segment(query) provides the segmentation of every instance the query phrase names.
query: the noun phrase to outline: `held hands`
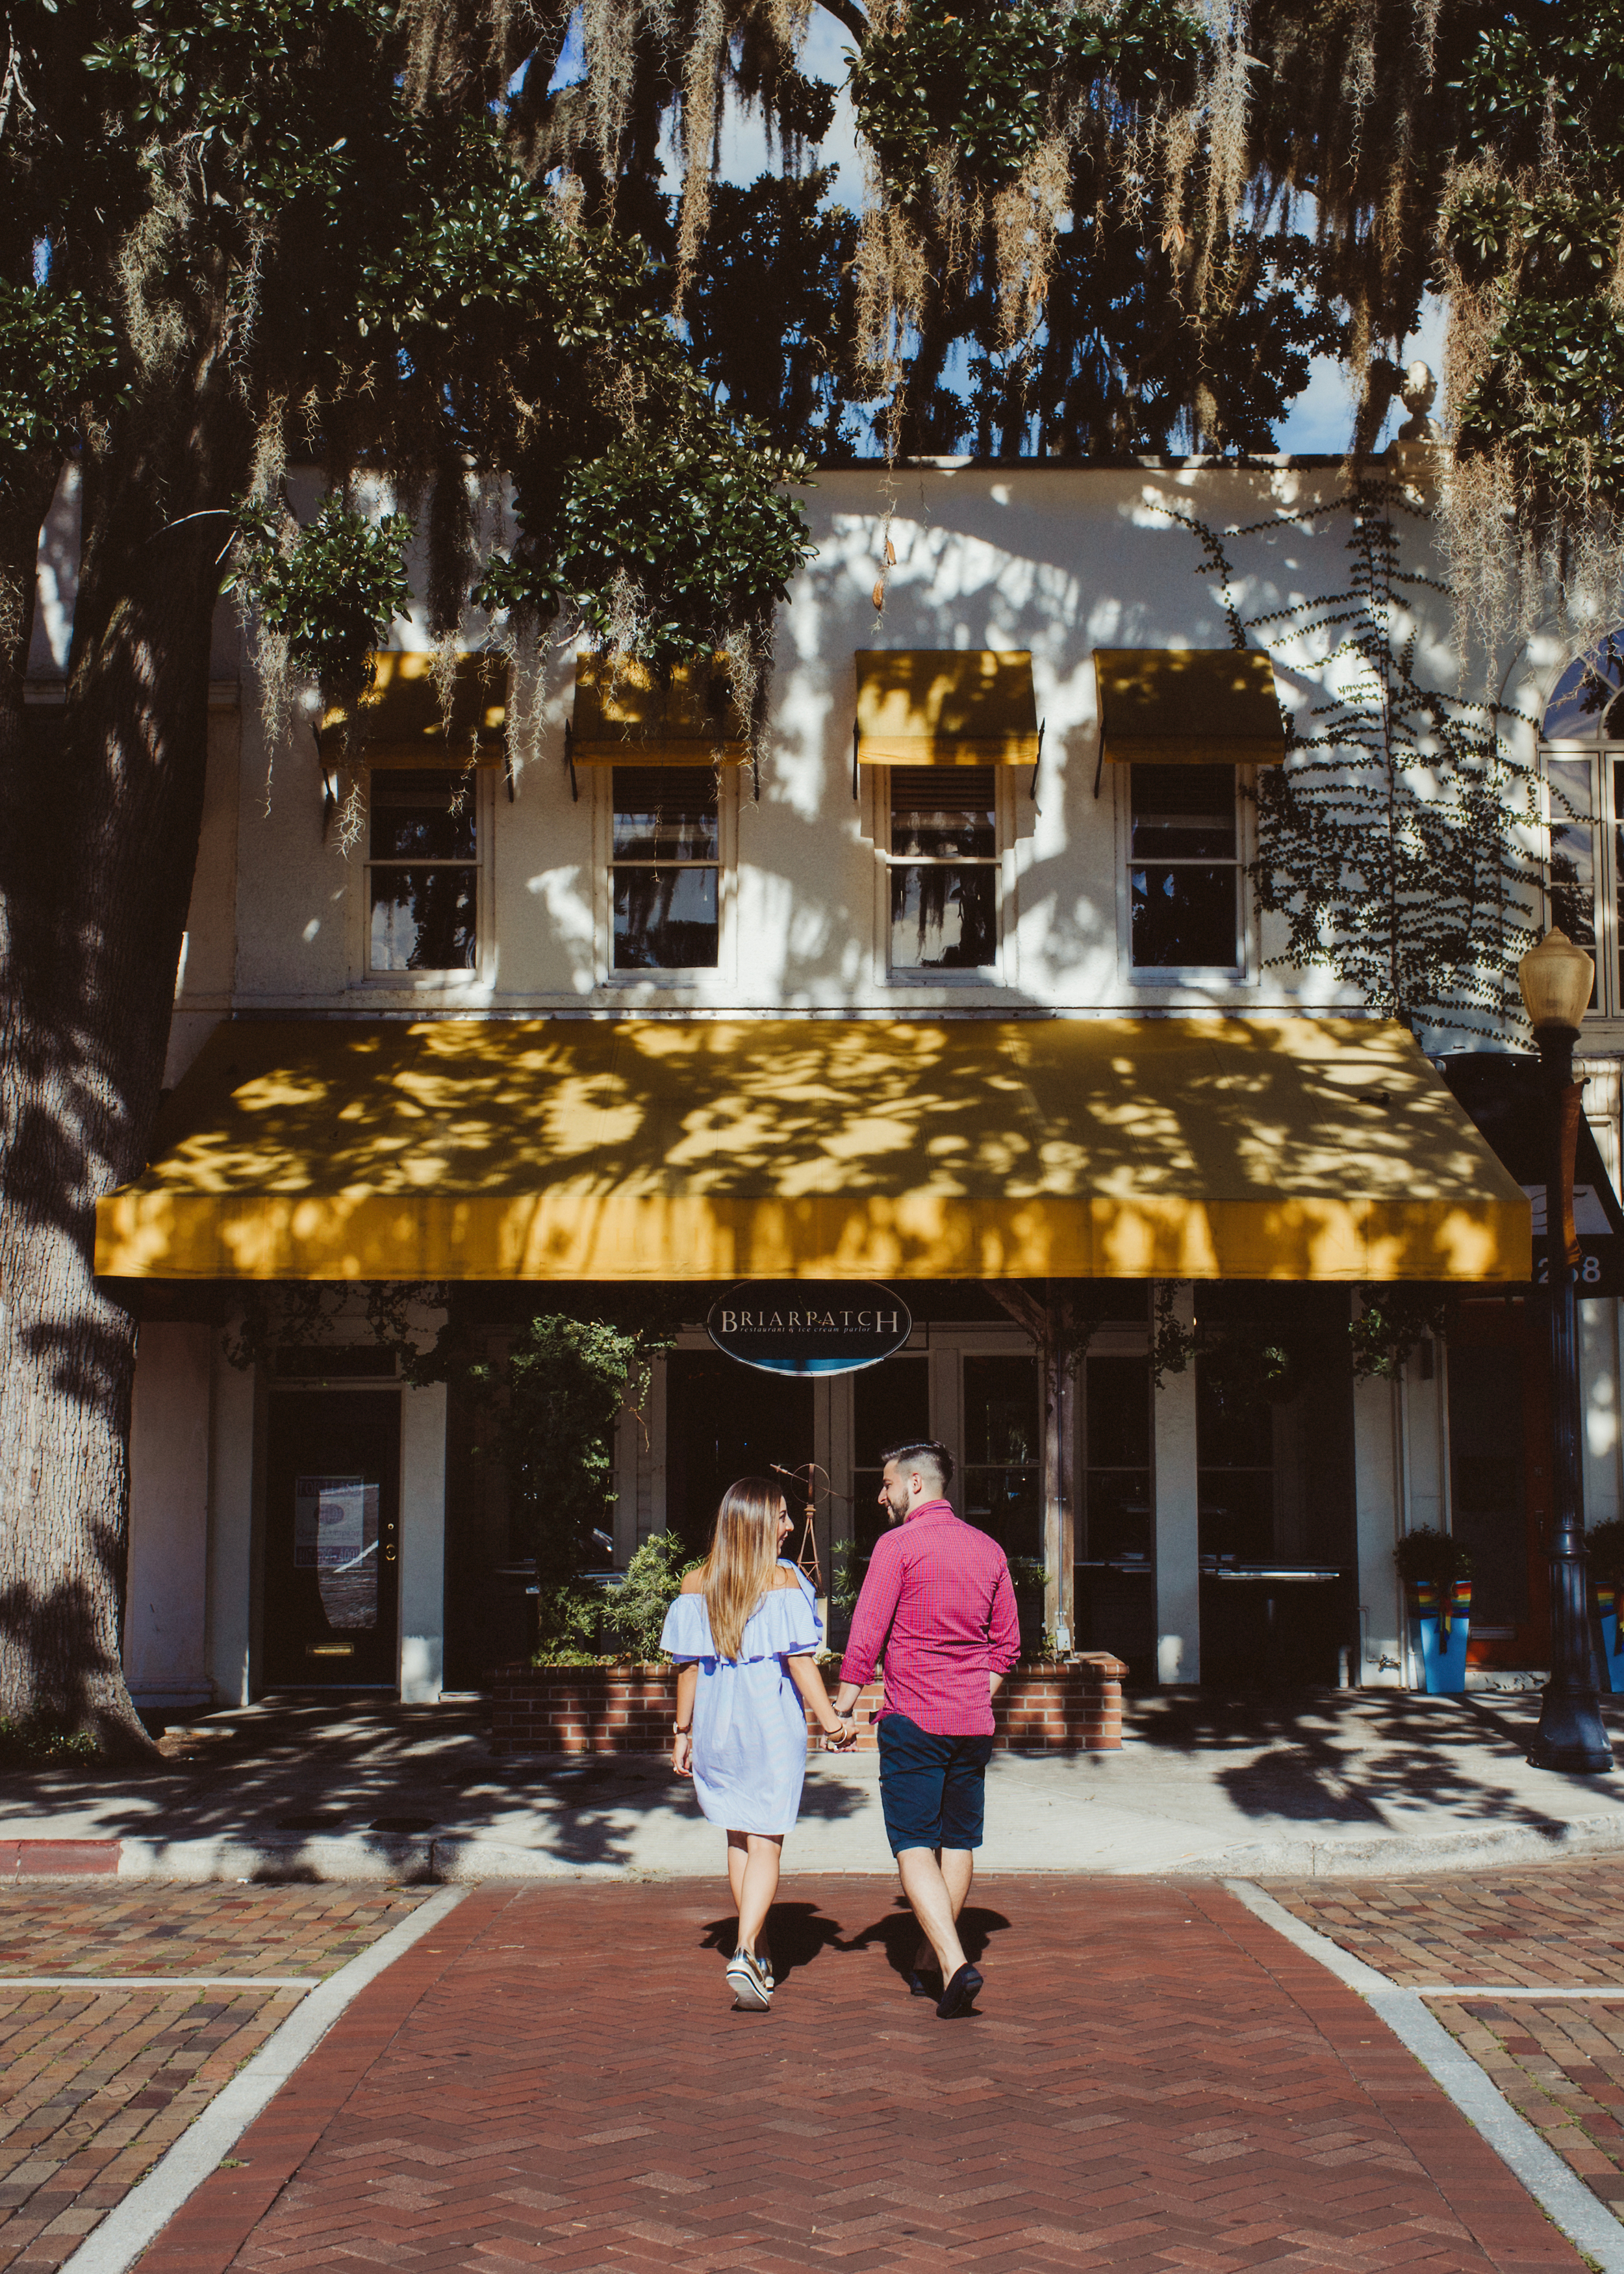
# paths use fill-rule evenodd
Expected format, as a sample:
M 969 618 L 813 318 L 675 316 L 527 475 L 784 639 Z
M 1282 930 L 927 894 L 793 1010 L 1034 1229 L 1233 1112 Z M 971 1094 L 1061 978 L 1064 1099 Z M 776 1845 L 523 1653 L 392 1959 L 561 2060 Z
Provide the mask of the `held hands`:
M 825 1750 L 845 1752 L 854 1748 L 858 1733 L 854 1721 L 843 1719 L 835 1730 L 823 1732 Z

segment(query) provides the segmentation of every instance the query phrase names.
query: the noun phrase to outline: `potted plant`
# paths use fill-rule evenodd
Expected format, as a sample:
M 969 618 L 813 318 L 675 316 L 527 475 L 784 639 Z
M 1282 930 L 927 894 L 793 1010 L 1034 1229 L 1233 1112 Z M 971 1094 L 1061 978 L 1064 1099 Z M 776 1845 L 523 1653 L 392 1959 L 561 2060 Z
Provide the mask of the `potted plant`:
M 1586 1531 L 1585 1540 L 1595 1608 L 1598 1614 L 1604 1660 L 1610 1688 L 1614 1694 L 1624 1692 L 1624 1650 L 1620 1650 L 1619 1611 L 1620 1594 L 1624 1593 L 1624 1520 L 1613 1517 Z
M 1464 1692 L 1471 1594 L 1472 1556 L 1463 1544 L 1432 1527 L 1422 1527 L 1402 1536 L 1395 1550 L 1395 1560 L 1407 1592 L 1413 1645 L 1422 1662 L 1425 1691 L 1430 1695 L 1456 1695 Z

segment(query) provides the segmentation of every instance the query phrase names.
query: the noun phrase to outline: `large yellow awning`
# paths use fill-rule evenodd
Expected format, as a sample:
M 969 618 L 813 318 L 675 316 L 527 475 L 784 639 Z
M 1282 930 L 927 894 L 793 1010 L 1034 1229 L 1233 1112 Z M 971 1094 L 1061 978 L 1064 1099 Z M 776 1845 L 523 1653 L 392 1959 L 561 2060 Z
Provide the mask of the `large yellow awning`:
M 1261 651 L 1123 650 L 1094 650 L 1102 758 L 1116 762 L 1267 764 L 1283 762 L 1285 739 L 1270 657 Z
M 1039 734 L 1029 651 L 871 651 L 857 652 L 856 757 L 861 764 L 905 766 L 941 765 L 1035 764 L 1039 752 Z
M 665 681 L 648 665 L 634 659 L 583 653 L 577 655 L 575 699 L 569 751 L 574 764 L 702 765 L 743 763 L 749 754 L 731 703 L 719 723 L 707 706 L 718 689 L 727 689 L 726 658 L 718 655 L 709 673 L 679 663 Z
M 162 1112 L 152 1166 L 99 1207 L 97 1269 L 105 1275 L 178 1279 L 724 1279 L 750 1276 L 976 1278 L 1064 1276 L 1526 1281 L 1531 1270 L 1529 1204 L 1404 1029 L 1374 1021 L 1278 1018 L 1199 1020 L 229 1022 L 219 1028 Z
M 500 764 L 506 757 L 508 666 L 500 655 L 473 654 L 460 656 L 454 666 L 448 720 L 433 674 L 432 654 L 380 651 L 372 657 L 372 678 L 361 704 L 361 732 L 346 754 L 345 732 L 350 714 L 344 706 L 329 707 L 323 717 L 317 741 L 324 761 L 334 764 L 348 755 L 350 762 L 385 767 L 425 766 L 441 768 Z

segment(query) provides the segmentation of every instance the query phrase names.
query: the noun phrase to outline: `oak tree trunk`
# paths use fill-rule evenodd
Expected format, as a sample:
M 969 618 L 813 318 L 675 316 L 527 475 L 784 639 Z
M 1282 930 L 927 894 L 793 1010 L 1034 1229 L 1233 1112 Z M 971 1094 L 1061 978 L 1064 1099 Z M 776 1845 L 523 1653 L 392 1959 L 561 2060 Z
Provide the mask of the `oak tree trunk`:
M 176 973 L 196 856 L 205 771 L 210 637 L 225 519 L 216 516 L 246 485 L 249 428 L 222 354 L 202 352 L 146 391 L 86 463 L 81 573 L 66 702 L 51 733 L 0 731 L 0 1714 L 87 1729 L 115 1748 L 146 1743 L 123 1676 L 121 1655 L 128 1515 L 128 1442 L 137 1326 L 119 1289 L 94 1276 L 95 1202 L 143 1169 L 164 1064 Z

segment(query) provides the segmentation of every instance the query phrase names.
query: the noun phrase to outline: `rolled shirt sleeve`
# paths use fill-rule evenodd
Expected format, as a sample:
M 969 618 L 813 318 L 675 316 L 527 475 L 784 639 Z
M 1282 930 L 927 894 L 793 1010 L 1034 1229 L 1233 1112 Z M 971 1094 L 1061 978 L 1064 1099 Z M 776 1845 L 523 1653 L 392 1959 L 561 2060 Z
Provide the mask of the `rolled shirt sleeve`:
M 999 1573 L 989 1614 L 989 1669 L 1004 1675 L 1018 1663 L 1021 1653 L 1019 1617 L 1007 1562 Z

